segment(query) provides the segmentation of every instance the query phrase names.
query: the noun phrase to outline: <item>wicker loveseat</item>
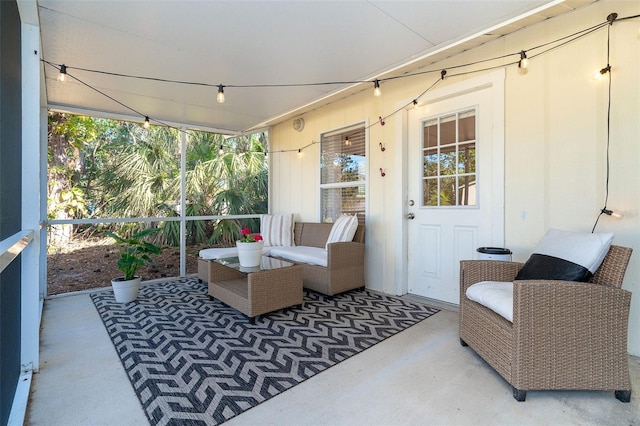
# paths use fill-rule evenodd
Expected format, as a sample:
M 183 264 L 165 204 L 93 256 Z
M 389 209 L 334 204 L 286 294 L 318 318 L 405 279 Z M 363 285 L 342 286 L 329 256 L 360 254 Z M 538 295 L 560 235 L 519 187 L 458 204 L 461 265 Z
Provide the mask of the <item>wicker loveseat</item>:
M 631 293 L 620 288 L 633 249 L 612 245 L 601 265 L 588 283 L 580 282 L 541 280 L 514 280 L 523 263 L 486 260 L 463 260 L 460 264 L 460 298 L 459 329 L 461 345 L 470 347 L 498 372 L 513 388 L 513 397 L 519 401 L 524 401 L 528 390 L 614 390 L 616 398 L 623 402 L 629 402 L 631 395 L 627 348 L 627 333 Z M 513 322 L 509 321 L 488 308 L 467 298 L 466 291 L 471 285 L 481 281 L 513 282 Z
M 305 288 L 328 295 L 333 295 L 354 289 L 365 287 L 364 268 L 365 246 L 364 242 L 365 232 L 365 225 L 358 225 L 355 235 L 351 242 L 336 242 L 327 245 L 327 266 L 306 263 L 286 256 L 282 253 L 291 250 L 295 251 L 296 247 L 309 247 L 324 248 L 332 228 L 332 223 L 296 222 L 294 228 L 294 237 L 295 247 L 271 250 L 270 257 L 279 257 L 301 265 L 303 269 L 303 284 Z M 276 256 L 278 252 L 282 256 Z
M 337 242 L 325 245 L 333 227 L 332 223 L 294 222 L 294 247 L 265 247 L 264 254 L 270 256 L 287 260 L 302 266 L 303 276 L 303 286 L 308 289 L 328 295 L 333 295 L 350 290 L 365 287 L 364 267 L 365 247 L 364 241 L 365 235 L 365 225 L 358 225 L 355 235 L 351 242 Z M 198 261 L 198 276 L 201 281 L 209 282 L 211 259 L 237 256 L 236 248 L 218 248 L 203 250 Z M 326 266 L 303 261 L 297 254 L 301 253 L 306 254 L 309 247 L 313 250 L 324 249 L 326 247 Z

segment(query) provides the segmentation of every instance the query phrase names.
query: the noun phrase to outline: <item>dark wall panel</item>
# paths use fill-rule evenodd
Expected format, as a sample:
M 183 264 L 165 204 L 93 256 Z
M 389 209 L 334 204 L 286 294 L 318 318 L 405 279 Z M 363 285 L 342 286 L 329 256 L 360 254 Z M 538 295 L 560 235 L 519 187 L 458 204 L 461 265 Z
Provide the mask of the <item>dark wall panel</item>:
M 0 1 L 0 78 L 0 239 L 5 239 L 21 230 L 21 124 L 22 111 L 21 96 L 21 25 L 16 0 Z M 20 373 L 21 331 L 20 291 L 21 275 L 21 263 L 19 257 L 0 273 L 0 426 L 7 423 Z

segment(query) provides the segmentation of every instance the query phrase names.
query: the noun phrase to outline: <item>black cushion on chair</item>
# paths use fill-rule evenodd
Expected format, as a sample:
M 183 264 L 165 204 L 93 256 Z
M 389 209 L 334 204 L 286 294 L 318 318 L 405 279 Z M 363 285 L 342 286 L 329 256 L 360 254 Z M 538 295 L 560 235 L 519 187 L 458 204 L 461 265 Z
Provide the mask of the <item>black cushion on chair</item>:
M 516 276 L 516 280 L 524 280 L 535 279 L 550 280 L 581 281 L 586 282 L 594 275 L 585 267 L 569 261 L 555 257 L 541 254 L 534 253 L 525 264 Z
M 610 247 L 613 239 L 613 233 L 591 233 L 566 231 L 550 229 L 535 247 L 533 253 L 516 276 L 516 280 L 531 280 L 540 279 L 545 280 L 588 281 L 599 267 Z

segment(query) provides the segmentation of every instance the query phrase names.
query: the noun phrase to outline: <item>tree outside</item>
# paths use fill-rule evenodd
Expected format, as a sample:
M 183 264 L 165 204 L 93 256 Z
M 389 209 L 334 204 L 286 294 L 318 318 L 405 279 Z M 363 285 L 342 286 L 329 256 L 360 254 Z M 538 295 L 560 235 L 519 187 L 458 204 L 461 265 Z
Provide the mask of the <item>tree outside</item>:
M 179 246 L 180 224 L 176 221 L 163 221 L 162 218 L 179 217 L 181 208 L 180 129 L 156 126 L 145 129 L 142 124 L 52 112 L 49 117 L 48 176 L 48 219 L 77 219 L 159 217 L 158 223 L 50 225 L 49 240 L 50 253 L 68 246 L 70 242 L 103 238 L 105 229 L 127 235 L 152 226 L 162 230 L 156 234 L 154 242 L 167 246 Z M 267 135 L 263 133 L 232 137 L 199 131 L 186 130 L 186 216 L 259 214 L 267 212 L 268 172 L 266 159 Z M 258 220 L 196 220 L 187 222 L 187 245 L 230 245 L 235 241 L 241 228 L 245 226 L 256 227 Z

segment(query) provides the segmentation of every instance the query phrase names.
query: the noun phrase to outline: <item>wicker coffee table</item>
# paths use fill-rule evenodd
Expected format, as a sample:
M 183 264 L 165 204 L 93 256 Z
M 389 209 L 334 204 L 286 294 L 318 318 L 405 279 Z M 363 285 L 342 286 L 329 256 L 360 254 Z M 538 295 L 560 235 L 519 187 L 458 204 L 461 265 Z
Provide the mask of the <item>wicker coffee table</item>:
M 253 268 L 242 268 L 237 257 L 216 259 L 210 261 L 208 292 L 210 297 L 217 299 L 241 312 L 252 319 L 259 315 L 296 305 L 302 305 L 303 299 L 302 266 L 285 261 L 264 256 L 260 266 Z

